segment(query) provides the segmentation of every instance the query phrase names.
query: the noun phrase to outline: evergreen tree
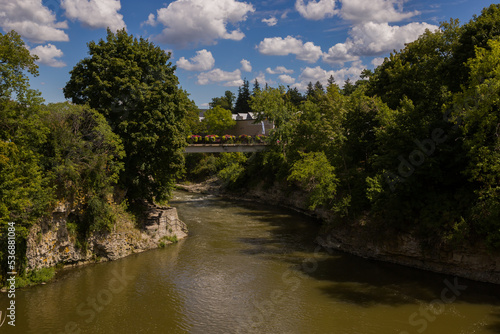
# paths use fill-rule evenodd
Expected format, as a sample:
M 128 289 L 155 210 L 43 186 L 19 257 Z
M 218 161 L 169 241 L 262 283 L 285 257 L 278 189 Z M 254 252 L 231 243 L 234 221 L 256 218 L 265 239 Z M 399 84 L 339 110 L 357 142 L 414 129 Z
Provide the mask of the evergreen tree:
M 313 82 L 309 82 L 307 86 L 306 94 L 306 98 L 308 99 L 314 97 L 314 87 L 312 83 Z
M 345 81 L 344 86 L 342 91 L 343 95 L 348 96 L 352 94 L 354 92 L 355 88 L 355 87 L 352 83 L 350 79 L 351 78 L 349 78 Z
M 261 90 L 260 85 L 257 79 L 257 77 L 254 82 L 254 88 L 253 86 L 252 96 L 254 96 L 260 92 Z
M 249 82 L 245 79 L 243 84 L 244 85 L 239 87 L 238 92 L 238 96 L 236 102 L 235 108 L 234 109 L 234 113 L 246 113 L 251 112 L 251 109 L 249 105 L 249 101 L 251 96 L 250 93 L 249 86 Z

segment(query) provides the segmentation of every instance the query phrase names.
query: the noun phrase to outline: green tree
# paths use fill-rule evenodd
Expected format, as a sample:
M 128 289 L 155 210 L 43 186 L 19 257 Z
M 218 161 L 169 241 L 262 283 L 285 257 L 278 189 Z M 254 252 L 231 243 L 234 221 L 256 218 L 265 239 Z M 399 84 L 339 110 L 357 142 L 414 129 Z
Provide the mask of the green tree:
M 119 174 L 123 167 L 121 160 L 124 155 L 122 143 L 118 135 L 112 132 L 103 115 L 87 106 L 74 105 L 67 103 L 55 103 L 44 107 L 46 112 L 42 121 L 50 131 L 45 146 L 43 161 L 49 177 L 56 190 L 58 199 L 69 204 L 73 212 L 78 216 L 80 231 L 85 238 L 90 230 L 109 230 L 114 223 L 110 202 L 114 186 L 118 180 Z
M 212 102 L 209 103 L 210 107 L 210 108 L 214 108 L 217 106 L 219 106 L 227 110 L 233 111 L 234 107 L 234 102 L 236 98 L 234 94 L 231 91 L 227 90 L 224 95 L 225 96 L 212 98 Z
M 252 109 L 256 112 L 257 116 L 256 122 L 267 120 L 273 123 L 275 128 L 273 130 L 270 134 L 270 142 L 273 146 L 278 148 L 282 158 L 286 161 L 288 146 L 293 140 L 293 131 L 297 117 L 297 109 L 290 103 L 286 101 L 284 87 L 280 86 L 279 88 L 273 88 L 269 87 L 263 90 L 251 98 L 250 104 Z
M 474 15 L 473 19 L 463 26 L 458 37 L 453 49 L 453 56 L 450 60 L 449 75 L 449 85 L 452 91 L 457 92 L 461 91 L 461 85 L 469 81 L 470 73 L 470 69 L 467 65 L 468 60 L 475 57 L 475 48 L 477 47 L 489 49 L 488 41 L 500 35 L 500 4 L 492 4 L 488 7 L 484 8 L 479 16 Z
M 243 84 L 244 85 L 239 87 L 238 91 L 238 95 L 235 106 L 234 111 L 234 113 L 247 113 L 252 111 L 252 110 L 249 105 L 250 98 L 251 96 L 249 86 L 249 82 L 245 79 Z
M 476 57 L 469 60 L 467 64 L 470 75 L 470 86 L 461 93 L 455 96 L 453 118 L 457 124 L 461 125 L 462 140 L 468 160 L 468 165 L 465 172 L 471 182 L 478 186 L 475 191 L 477 199 L 472 211 L 473 231 L 486 238 L 489 244 L 496 247 L 500 247 L 500 103 L 499 99 L 500 93 L 500 40 L 489 40 L 488 48 L 476 48 Z
M 232 127 L 236 125 L 236 121 L 232 117 L 232 113 L 228 110 L 224 109 L 220 106 L 216 106 L 212 109 L 210 109 L 205 112 L 205 117 L 203 122 L 205 126 L 207 133 L 214 134 L 221 136 L 228 130 Z
M 170 196 L 177 175 L 182 169 L 184 161 L 183 150 L 186 143 L 184 120 L 190 102 L 185 92 L 178 87 L 178 79 L 174 73 L 175 68 L 169 61 L 170 55 L 144 38 L 136 39 L 123 29 L 113 33 L 108 29 L 106 40 L 88 43 L 89 57 L 82 59 L 72 70 L 70 79 L 64 89 L 65 98 L 71 98 L 74 104 L 87 104 L 104 115 L 113 129 L 122 139 L 126 154 L 124 171 L 121 176 L 121 183 L 127 191 L 128 197 L 133 200 L 141 199 L 162 201 Z
M 39 92 L 29 89 L 29 80 L 25 73 L 26 72 L 34 76 L 38 76 L 38 67 L 35 63 L 38 57 L 30 54 L 19 34 L 12 30 L 6 34 L 0 34 L 0 98 L 5 99 L 10 99 L 12 94 L 15 93 L 18 102 L 28 105 L 38 104 L 42 102 Z
M 288 180 L 291 181 L 297 182 L 301 188 L 309 194 L 308 203 L 309 209 L 313 210 L 319 206 L 324 206 L 331 207 L 331 203 L 335 196 L 338 181 L 335 175 L 335 170 L 331 165 L 323 152 L 301 153 L 301 159 L 297 160 L 292 166 Z

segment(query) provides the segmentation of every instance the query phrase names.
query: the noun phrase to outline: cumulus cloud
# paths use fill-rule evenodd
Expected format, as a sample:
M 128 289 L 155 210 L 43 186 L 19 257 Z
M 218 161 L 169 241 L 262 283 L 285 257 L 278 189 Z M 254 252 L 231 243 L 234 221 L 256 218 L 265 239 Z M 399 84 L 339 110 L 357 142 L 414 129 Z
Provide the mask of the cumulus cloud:
M 207 71 L 213 68 L 214 64 L 215 64 L 215 60 L 211 52 L 204 49 L 203 50 L 197 51 L 195 56 L 188 60 L 184 57 L 181 57 L 176 63 L 177 67 L 190 71 Z
M 287 36 L 284 40 L 282 37 L 265 38 L 257 47 L 260 53 L 266 55 L 280 55 L 282 56 L 292 54 L 296 55 L 297 59 L 306 61 L 312 63 L 316 62 L 323 54 L 320 47 L 315 45 L 311 42 L 302 43 L 302 41 L 291 36 Z
M 259 72 L 259 74 L 252 80 L 254 83 L 256 79 L 259 83 L 261 87 L 261 88 L 267 84 L 268 85 L 273 85 L 276 83 L 272 80 L 270 80 L 266 79 L 265 73 L 261 72 Z
M 283 74 L 278 77 L 278 78 L 282 83 L 287 84 L 291 84 L 295 83 L 295 79 L 292 77 L 286 74 Z
M 141 23 L 141 27 L 145 26 L 143 25 L 148 25 L 153 26 L 153 27 L 157 25 L 157 20 L 156 22 L 155 14 L 151 13 L 148 16 L 148 20 Z
M 305 3 L 304 0 L 297 0 L 295 4 L 296 9 L 304 18 L 312 20 L 319 20 L 323 19 L 327 17 L 331 17 L 337 13 L 337 11 L 335 8 L 335 0 L 320 0 L 316 1 L 314 0 L 310 0 Z
M 341 64 L 345 62 L 359 59 L 359 56 L 374 56 L 403 48 L 405 43 L 412 42 L 425 32 L 426 29 L 433 31 L 439 28 L 439 27 L 425 23 L 419 23 L 415 22 L 402 26 L 391 26 L 387 23 L 380 23 L 368 22 L 353 27 L 349 32 L 349 38 L 343 43 L 339 43 L 333 46 L 329 49 L 328 53 L 323 56 L 324 61 L 331 64 Z
M 417 11 L 405 13 L 403 11 L 403 4 L 404 0 L 342 0 L 342 7 L 340 11 L 342 18 L 355 22 L 375 22 L 379 23 L 396 22 L 412 17 L 420 13 Z
M 70 19 L 79 21 L 85 26 L 92 28 L 104 28 L 108 27 L 114 31 L 126 27 L 125 23 L 123 20 L 123 15 L 118 13 L 121 8 L 120 0 L 61 0 L 61 7 L 66 10 L 65 15 Z
M 201 73 L 198 75 L 198 79 L 197 83 L 200 85 L 206 85 L 214 83 L 223 83 L 224 86 L 238 87 L 244 84 L 241 78 L 241 71 L 238 69 L 232 72 L 224 71 L 218 68 L 217 68 L 210 71 Z
M 54 58 L 59 58 L 63 56 L 63 52 L 54 45 L 50 43 L 44 46 L 40 45 L 30 50 L 30 53 L 38 56 L 39 58 L 36 62 L 52 67 L 63 67 L 67 65 L 64 62 Z
M 303 70 L 299 77 L 299 82 L 292 86 L 295 87 L 302 91 L 306 90 L 309 82 L 316 83 L 318 80 L 325 88 L 328 84 L 328 80 L 332 75 L 334 78 L 336 83 L 341 87 L 343 86 L 345 82 L 348 78 L 353 81 L 356 81 L 360 78 L 361 72 L 366 68 L 360 61 L 352 63 L 351 67 L 345 67 L 341 69 L 337 70 L 325 70 L 319 66 L 313 68 L 307 67 Z
M 294 70 L 290 69 L 285 68 L 287 67 L 282 66 L 278 66 L 274 69 L 268 68 L 266 70 L 267 73 L 272 74 L 293 74 L 294 72 Z
M 269 26 L 274 26 L 276 25 L 278 21 L 276 17 L 272 16 L 274 17 L 271 17 L 267 19 L 262 19 L 262 22 L 266 23 Z
M 386 59 L 383 57 L 376 57 L 378 58 L 374 58 L 371 62 L 371 64 L 375 66 L 376 67 L 380 66 L 384 61 Z
M 156 20 L 148 23 L 159 22 L 165 27 L 162 33 L 155 37 L 159 42 L 173 44 L 181 47 L 185 47 L 191 44 L 213 44 L 219 39 L 242 40 L 246 35 L 237 28 L 231 31 L 227 29 L 228 24 L 236 25 L 238 23 L 246 20 L 248 14 L 255 11 L 254 7 L 250 4 L 233 0 L 176 0 L 166 7 L 158 10 Z
M 42 4 L 42 0 L 0 0 L 0 26 L 6 31 L 14 30 L 23 37 L 35 43 L 42 43 L 46 41 L 69 41 L 69 36 L 61 29 L 68 29 L 67 21 L 57 22 L 55 13 Z
M 241 66 L 241 70 L 246 72 L 250 72 L 252 71 L 252 67 L 250 61 L 243 59 L 242 59 L 240 63 L 241 63 L 242 67 Z

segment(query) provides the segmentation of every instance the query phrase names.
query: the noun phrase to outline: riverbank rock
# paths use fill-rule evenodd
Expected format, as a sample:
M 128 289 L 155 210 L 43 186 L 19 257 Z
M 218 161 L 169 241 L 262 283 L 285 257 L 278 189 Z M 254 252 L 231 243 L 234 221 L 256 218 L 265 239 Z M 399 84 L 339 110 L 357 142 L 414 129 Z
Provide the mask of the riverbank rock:
M 174 239 L 181 240 L 187 236 L 187 226 L 177 217 L 177 209 L 170 207 L 149 206 L 146 212 L 146 219 L 138 229 L 132 218 L 124 215 L 118 219 L 113 231 L 106 233 L 101 232 L 92 234 L 86 241 L 86 248 L 79 245 L 75 237 L 68 228 L 68 218 L 71 212 L 63 205 L 59 205 L 53 213 L 51 218 L 39 222 L 31 228 L 27 241 L 27 269 L 31 270 L 55 266 L 59 264 L 70 265 L 76 265 L 88 263 L 115 260 L 129 255 L 158 247 L 161 239 L 166 245 Z
M 354 224 L 341 226 L 337 224 L 332 224 L 316 239 L 323 247 L 335 249 L 365 258 L 383 261 L 439 273 L 453 275 L 478 281 L 500 284 L 500 253 L 491 251 L 482 245 L 464 245 L 459 248 L 444 244 L 423 247 L 422 241 L 412 234 L 386 235 L 379 235 L 369 228 L 362 221 Z M 225 192 L 218 188 L 212 193 L 234 199 L 270 203 L 291 209 L 314 217 L 326 222 L 334 223 L 338 219 L 333 212 L 319 208 L 313 211 L 307 209 L 306 202 L 307 194 L 300 191 L 291 191 L 279 184 L 267 185 L 261 184 L 250 189 L 243 189 L 237 192 Z M 184 190 L 196 192 L 198 188 L 209 192 L 213 188 L 203 184 L 198 186 L 192 185 Z

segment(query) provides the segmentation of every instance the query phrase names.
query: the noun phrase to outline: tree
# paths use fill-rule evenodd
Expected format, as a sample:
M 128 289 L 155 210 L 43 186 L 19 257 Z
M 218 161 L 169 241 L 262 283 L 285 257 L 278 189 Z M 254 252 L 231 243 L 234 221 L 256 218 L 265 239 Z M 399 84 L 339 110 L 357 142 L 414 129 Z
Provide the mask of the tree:
M 178 80 L 174 73 L 175 68 L 169 61 L 170 55 L 144 38 L 137 39 L 130 35 L 123 29 L 113 33 L 108 28 L 106 40 L 101 39 L 98 43 L 93 41 L 88 44 L 90 56 L 80 61 L 71 71 L 71 78 L 64 88 L 65 97 L 77 104 L 87 104 L 104 115 L 113 129 L 122 139 L 126 154 L 124 171 L 121 176 L 121 184 L 127 191 L 127 195 L 131 200 L 144 199 L 148 201 L 163 200 L 170 196 L 176 177 L 181 170 L 184 162 L 183 150 L 186 143 L 184 121 L 187 107 L 191 104 L 185 92 L 178 87 Z
M 471 58 L 468 62 L 470 77 L 470 86 L 455 96 L 454 102 L 455 106 L 452 118 L 460 127 L 463 137 L 461 138 L 466 152 L 468 163 L 465 173 L 476 186 L 475 192 L 477 197 L 474 204 L 472 213 L 473 231 L 486 238 L 489 245 L 500 248 L 500 102 L 498 98 L 500 94 L 500 40 L 489 40 L 487 48 L 476 48 L 476 58 Z
M 342 88 L 343 95 L 347 96 L 351 95 L 354 91 L 355 90 L 355 86 L 352 83 L 350 79 L 351 78 L 347 78 L 347 79 L 344 84 L 343 89 Z
M 26 72 L 34 76 L 38 76 L 38 67 L 35 63 L 38 57 L 30 54 L 19 34 L 12 30 L 6 34 L 0 34 L 0 98 L 7 99 L 11 98 L 12 93 L 15 93 L 19 102 L 27 105 L 38 104 L 42 102 L 40 95 L 37 91 L 29 89 L 29 80 L 25 73 Z
M 67 103 L 58 103 L 45 106 L 42 122 L 50 130 L 44 148 L 43 163 L 48 170 L 51 183 L 55 188 L 59 199 L 69 204 L 71 209 L 77 216 L 82 237 L 92 230 L 110 230 L 115 221 L 109 200 L 113 192 L 123 166 L 121 159 L 124 155 L 123 146 L 119 136 L 112 132 L 103 115 L 87 106 L 75 105 Z
M 261 91 L 260 85 L 257 78 L 256 78 L 254 82 L 254 86 L 252 92 L 252 96 L 254 96 L 259 92 Z
M 450 87 L 455 92 L 460 91 L 461 85 L 469 80 L 470 69 L 467 65 L 467 61 L 475 56 L 475 48 L 477 47 L 489 49 L 488 41 L 500 35 L 500 4 L 492 4 L 488 7 L 484 8 L 479 16 L 474 15 L 473 19 L 462 27 L 457 43 L 455 43 L 453 51 L 453 56 L 450 60 L 451 64 L 449 69 L 450 73 Z
M 217 106 L 212 109 L 207 110 L 205 113 L 204 123 L 205 123 L 207 130 L 210 134 L 216 134 L 220 136 L 224 135 L 227 130 L 236 125 L 236 121 L 232 117 L 232 113 L 228 110 L 224 109 L 219 106 Z
M 288 88 L 287 92 L 285 96 L 286 101 L 292 104 L 294 107 L 299 108 L 301 104 L 305 99 L 302 95 L 297 88 L 298 87 L 290 88 L 288 85 L 287 89 Z
M 227 110 L 233 111 L 234 108 L 233 105 L 236 98 L 234 94 L 230 91 L 226 90 L 224 95 L 225 96 L 212 98 L 212 102 L 210 104 L 209 102 L 210 108 L 215 108 L 213 107 L 219 106 Z
M 307 86 L 306 94 L 306 98 L 308 98 L 308 99 L 313 97 L 314 95 L 314 87 L 312 83 L 313 82 L 309 82 Z
M 338 181 L 335 174 L 335 169 L 330 164 L 327 158 L 323 152 L 312 152 L 308 153 L 301 153 L 301 159 L 297 160 L 292 166 L 288 180 L 298 182 L 300 187 L 309 194 L 308 205 L 310 210 L 314 210 L 318 206 L 328 206 L 335 197 L 337 185 Z
M 234 109 L 234 113 L 247 113 L 252 111 L 249 105 L 249 101 L 251 96 L 249 88 L 249 82 L 245 79 L 243 84 L 244 85 L 239 87 L 238 92 L 238 96 L 236 102 L 235 108 Z
M 336 84 L 335 80 L 333 76 L 334 75 L 330 75 L 329 79 L 328 80 L 328 86 L 330 86 Z

